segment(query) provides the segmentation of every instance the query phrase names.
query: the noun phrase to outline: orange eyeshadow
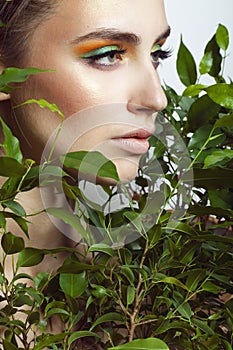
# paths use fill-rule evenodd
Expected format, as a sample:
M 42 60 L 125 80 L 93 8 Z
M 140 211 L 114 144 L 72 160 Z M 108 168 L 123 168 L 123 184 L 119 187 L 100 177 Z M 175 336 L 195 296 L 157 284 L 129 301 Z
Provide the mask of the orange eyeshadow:
M 89 52 L 105 46 L 110 45 L 117 45 L 116 43 L 112 44 L 114 43 L 112 41 L 104 40 L 96 40 L 92 41 L 89 41 L 83 44 L 79 44 L 73 48 L 73 52 L 76 54 L 82 55 L 87 53 Z

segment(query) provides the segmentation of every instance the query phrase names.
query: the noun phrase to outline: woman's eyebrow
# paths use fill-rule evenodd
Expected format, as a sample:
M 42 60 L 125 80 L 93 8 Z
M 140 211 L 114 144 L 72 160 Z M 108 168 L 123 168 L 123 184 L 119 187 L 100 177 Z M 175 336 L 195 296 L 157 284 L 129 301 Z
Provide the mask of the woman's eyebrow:
M 78 37 L 74 40 L 73 39 L 72 44 L 78 44 L 84 41 L 89 40 L 101 40 L 122 41 L 133 44 L 138 45 L 140 44 L 141 40 L 136 34 L 132 33 L 119 31 L 115 29 L 104 29 L 101 28 L 96 31 L 91 32 L 85 35 Z
M 171 29 L 169 25 L 167 28 L 167 29 L 156 38 L 155 43 L 168 38 L 171 32 Z
M 83 42 L 83 41 L 92 40 L 100 40 L 121 41 L 131 44 L 135 45 L 139 45 L 141 42 L 141 38 L 137 35 L 133 33 L 128 32 L 124 32 L 114 29 L 109 29 L 101 28 L 97 30 L 76 38 L 71 42 L 72 45 L 76 45 Z M 161 41 L 162 39 L 166 39 L 170 34 L 170 27 L 167 28 L 167 29 L 156 38 L 155 42 Z

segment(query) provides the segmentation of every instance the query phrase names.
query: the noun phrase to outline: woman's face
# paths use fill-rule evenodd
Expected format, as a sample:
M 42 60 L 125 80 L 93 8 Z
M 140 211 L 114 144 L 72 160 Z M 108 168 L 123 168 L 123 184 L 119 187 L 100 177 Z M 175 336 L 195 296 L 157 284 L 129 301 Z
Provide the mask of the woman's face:
M 56 12 L 37 27 L 32 37 L 29 50 L 25 58 L 24 66 L 55 70 L 51 72 L 38 74 L 32 77 L 19 89 L 12 94 L 13 105 L 28 99 L 45 99 L 51 103 L 55 103 L 64 114 L 66 119 L 71 121 L 66 138 L 70 140 L 70 150 L 99 150 L 116 163 L 121 180 L 129 180 L 135 177 L 140 156 L 148 150 L 148 138 L 153 132 L 156 112 L 166 107 L 166 99 L 160 84 L 157 69 L 159 61 L 167 56 L 162 47 L 169 33 L 162 0 L 65 0 L 58 3 Z M 48 139 L 61 120 L 59 116 L 34 104 L 29 106 L 16 108 L 17 132 L 21 139 L 26 156 L 39 160 Z M 61 149 L 63 140 L 59 140 Z

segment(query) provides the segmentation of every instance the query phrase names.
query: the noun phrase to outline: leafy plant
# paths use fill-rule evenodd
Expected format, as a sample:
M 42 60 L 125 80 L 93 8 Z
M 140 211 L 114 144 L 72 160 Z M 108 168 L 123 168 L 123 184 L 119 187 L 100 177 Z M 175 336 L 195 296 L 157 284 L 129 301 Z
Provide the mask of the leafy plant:
M 109 187 L 99 185 L 107 197 L 103 206 L 93 202 L 73 181 L 69 168 L 96 175 L 100 162 L 104 164 L 97 175 L 119 180 L 114 165 L 101 155 L 84 152 L 75 152 L 60 158 L 60 165 L 54 162 L 52 152 L 47 163 L 39 166 L 32 161 L 23 159 L 19 143 L 2 120 L 5 156 L 0 157 L 0 173 L 6 180 L 0 191 L 1 212 L 0 217 L 2 255 L 0 269 L 0 299 L 2 306 L 0 313 L 0 324 L 4 331 L 0 342 L 3 350 L 28 349 L 107 349 L 112 350 L 139 349 L 196 349 L 227 350 L 232 348 L 233 304 L 232 300 L 233 242 L 232 234 L 233 202 L 233 152 L 232 148 L 233 132 L 233 83 L 224 79 L 224 64 L 227 54 L 229 35 L 224 25 L 219 25 L 215 34 L 206 46 L 203 57 L 198 68 L 192 55 L 181 39 L 177 62 L 177 71 L 186 88 L 180 97 L 169 85 L 164 87 L 169 102 L 167 108 L 158 117 L 156 134 L 150 139 L 151 149 L 141 160 L 138 176 L 133 184 L 120 184 Z M 46 208 L 47 213 L 66 222 L 82 235 L 82 240 L 88 243 L 88 248 L 84 256 L 77 249 L 65 247 L 53 249 L 37 249 L 33 247 L 25 247 L 24 239 L 7 230 L 7 221 L 12 218 L 28 237 L 28 214 L 16 198 L 21 191 L 29 191 L 36 186 L 60 186 L 61 181 L 66 196 L 76 203 L 77 210 L 75 214 L 60 208 Z M 30 275 L 20 272 L 20 268 L 38 265 L 47 254 L 58 254 L 63 251 L 71 253 L 53 275 L 41 270 L 34 280 Z M 12 67 L 11 78 L 6 79 L 6 72 L 0 78 L 0 85 L 3 91 L 25 74 L 33 74 L 31 70 L 21 72 Z M 117 198 L 119 192 L 127 198 L 126 205 L 116 211 L 111 210 L 111 201 Z M 63 326 L 62 332 L 50 335 L 46 329 L 49 322 L 57 322 L 58 318 Z M 6 278 L 6 260 L 12 258 L 12 280 Z M 31 100 L 43 107 L 58 112 L 56 107 L 43 101 Z M 205 74 L 213 78 L 213 85 L 208 86 L 200 82 Z M 18 319 L 19 312 L 24 315 L 24 322 Z

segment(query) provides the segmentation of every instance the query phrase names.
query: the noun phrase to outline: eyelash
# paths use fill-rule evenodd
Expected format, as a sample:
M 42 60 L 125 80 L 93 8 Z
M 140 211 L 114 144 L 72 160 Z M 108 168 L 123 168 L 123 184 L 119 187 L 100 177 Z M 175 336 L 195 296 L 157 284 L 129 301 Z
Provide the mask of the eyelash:
M 112 67 L 119 63 L 119 62 L 123 60 L 124 56 L 127 52 L 127 49 L 116 49 L 114 50 L 110 50 L 103 53 L 97 54 L 93 54 L 92 56 L 86 57 L 82 57 L 87 63 L 97 68 L 103 68 L 107 69 Z M 155 56 L 156 58 L 154 63 L 152 59 L 152 63 L 154 66 L 156 70 L 160 63 L 160 60 L 164 60 L 170 57 L 172 53 L 171 50 L 166 50 L 158 49 L 153 52 L 151 52 L 151 56 Z M 113 57 L 117 55 L 119 55 L 119 61 L 117 62 L 107 64 L 105 63 L 99 63 L 100 60 L 111 56 Z
M 164 50 L 161 49 L 157 50 L 153 52 L 151 52 L 151 56 L 153 56 L 153 54 L 156 58 L 155 62 L 152 62 L 155 67 L 155 69 L 159 66 L 160 62 L 160 60 L 162 61 L 168 58 L 172 55 L 172 51 L 168 49 L 169 50 Z

